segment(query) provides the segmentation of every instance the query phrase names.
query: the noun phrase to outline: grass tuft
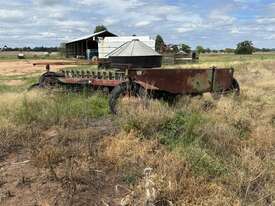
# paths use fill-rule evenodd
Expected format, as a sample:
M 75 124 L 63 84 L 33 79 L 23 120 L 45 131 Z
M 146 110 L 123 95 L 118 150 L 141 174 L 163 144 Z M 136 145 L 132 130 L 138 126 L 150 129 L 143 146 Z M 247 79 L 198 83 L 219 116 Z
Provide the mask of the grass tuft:
M 64 124 L 68 121 L 76 119 L 80 119 L 84 122 L 86 122 L 93 118 L 98 118 L 108 113 L 107 99 L 99 95 L 94 95 L 90 97 L 87 97 L 83 95 L 74 94 L 70 94 L 66 95 L 62 94 L 55 96 L 41 96 L 40 98 L 32 99 L 27 98 L 29 97 L 24 97 L 22 103 L 17 110 L 14 115 L 14 120 L 22 124 L 22 123 L 29 124 L 35 122 L 43 125 L 47 125 Z

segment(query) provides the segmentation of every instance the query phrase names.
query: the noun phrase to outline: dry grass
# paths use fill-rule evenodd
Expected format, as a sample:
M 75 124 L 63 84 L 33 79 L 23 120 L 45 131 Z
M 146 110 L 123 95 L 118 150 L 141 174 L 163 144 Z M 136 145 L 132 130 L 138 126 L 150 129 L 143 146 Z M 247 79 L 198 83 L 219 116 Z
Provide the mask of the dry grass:
M 35 204 L 81 205 L 98 204 L 119 205 L 123 202 L 129 205 L 160 204 L 161 201 L 175 205 L 274 205 L 275 181 L 275 92 L 274 88 L 275 62 L 270 60 L 250 62 L 236 62 L 236 77 L 240 82 L 242 90 L 239 97 L 227 96 L 215 102 L 209 94 L 199 98 L 182 97 L 174 106 L 169 106 L 167 103 L 153 100 L 147 100 L 141 104 L 132 99 L 127 100 L 120 116 L 113 118 L 108 115 L 107 99 L 99 95 L 88 97 L 84 95 L 58 95 L 36 92 L 28 94 L 8 93 L 1 94 L 0 103 L 0 149 L 1 164 L 16 155 L 17 159 L 24 154 L 32 163 L 23 170 L 26 174 L 31 173 L 30 169 L 39 171 L 31 180 L 33 185 L 44 193 L 31 192 L 25 187 L 13 190 L 26 193 L 28 197 L 36 197 Z M 23 200 L 19 197 L 0 196 L 0 205 L 14 205 Z M 11 182 L 12 173 L 0 174 L 0 189 L 3 181 Z M 11 183 L 7 183 L 2 188 L 12 190 Z M 3 166 L 4 170 L 10 171 L 8 166 Z M 199 65 L 204 66 L 213 62 Z M 51 184 L 42 184 L 43 181 Z
M 111 162 L 119 174 L 125 174 L 136 181 L 132 183 L 136 202 L 144 201 L 144 179 L 142 173 L 143 169 L 147 167 L 153 168 L 152 180 L 157 191 L 156 201 L 167 199 L 178 205 L 268 205 L 272 204 L 275 189 L 274 174 L 275 169 L 274 160 L 274 126 L 267 119 L 254 119 L 259 115 L 265 115 L 258 109 L 259 105 L 241 97 L 236 99 L 227 97 L 218 102 L 212 102 L 212 108 L 205 111 L 205 102 L 209 103 L 209 99 L 193 99 L 183 107 L 168 108 L 164 105 L 154 102 L 144 109 L 136 109 L 123 116 L 119 121 L 127 134 L 123 133 L 114 139 L 108 139 L 103 150 L 107 162 Z M 184 119 L 186 127 L 193 131 L 180 130 L 178 123 L 177 113 L 188 110 L 188 116 Z M 169 139 L 162 145 L 162 139 L 158 140 L 162 135 L 168 135 Z M 178 132 L 185 132 L 185 137 L 181 136 L 179 142 L 175 136 Z M 199 112 L 199 118 L 207 121 L 192 122 L 196 117 Z M 168 127 L 169 132 L 163 130 L 163 125 L 176 124 Z M 168 145 L 168 151 L 164 145 Z M 171 141 L 171 137 L 176 139 Z M 174 127 L 177 131 L 173 132 Z M 188 139 L 184 140 L 187 135 Z
M 157 177 L 154 181 L 158 192 L 157 199 L 167 199 L 178 205 L 270 205 L 274 203 L 275 184 L 274 180 L 275 168 L 274 159 L 275 143 L 274 139 L 275 135 L 274 121 L 275 107 L 274 78 L 275 66 L 273 61 L 263 61 L 265 62 L 238 63 L 236 69 L 236 76 L 242 86 L 242 93 L 240 97 L 224 97 L 218 102 L 214 101 L 207 95 L 202 98 L 183 98 L 172 108 L 163 103 L 151 101 L 148 105 L 132 108 L 130 112 L 128 107 L 119 122 L 127 135 L 108 142 L 106 152 L 107 158 L 114 158 L 114 163 L 121 173 L 133 169 L 137 172 L 129 172 L 136 175 L 140 182 L 134 184 L 138 194 L 143 179 L 139 175 L 145 167 L 152 167 Z M 187 188 L 193 193 L 186 195 L 183 188 L 190 178 L 184 176 L 183 180 L 175 179 L 174 174 L 169 172 L 174 170 L 182 174 L 189 174 L 193 182 L 205 181 L 206 188 L 195 184 Z M 166 153 L 176 159 L 166 161 Z M 164 147 L 169 147 L 165 151 L 157 152 Z M 185 114 L 177 118 L 178 113 Z M 174 182 L 179 183 L 180 187 L 176 184 L 170 184 Z M 160 165 L 153 161 L 161 161 Z M 184 129 L 179 128 L 183 123 Z

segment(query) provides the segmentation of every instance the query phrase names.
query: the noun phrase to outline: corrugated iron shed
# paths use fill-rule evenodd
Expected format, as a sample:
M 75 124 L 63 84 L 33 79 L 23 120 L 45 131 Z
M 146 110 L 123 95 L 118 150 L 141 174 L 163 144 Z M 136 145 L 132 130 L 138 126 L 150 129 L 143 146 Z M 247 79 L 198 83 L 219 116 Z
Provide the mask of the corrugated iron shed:
M 91 51 L 90 52 L 90 57 L 97 56 L 98 56 L 98 43 L 97 41 L 99 37 L 103 37 L 101 38 L 108 37 L 118 36 L 106 30 L 103 31 L 99 32 L 90 35 L 75 39 L 70 41 L 65 44 L 66 48 L 66 57 L 74 57 L 74 58 L 78 57 L 87 58 L 87 50 Z

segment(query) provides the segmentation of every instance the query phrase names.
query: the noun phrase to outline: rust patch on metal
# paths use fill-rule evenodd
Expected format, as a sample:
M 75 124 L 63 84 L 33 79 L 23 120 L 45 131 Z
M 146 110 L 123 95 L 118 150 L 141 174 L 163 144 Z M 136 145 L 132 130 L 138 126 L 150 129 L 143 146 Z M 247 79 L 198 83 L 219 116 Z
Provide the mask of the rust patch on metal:
M 210 80 L 212 76 L 212 69 L 155 69 L 153 70 L 143 70 L 142 75 L 138 75 L 134 72 L 129 72 L 129 76 L 140 82 L 144 82 L 152 87 L 158 88 L 158 90 L 166 91 L 175 94 L 187 94 L 209 92 L 211 91 L 211 82 Z

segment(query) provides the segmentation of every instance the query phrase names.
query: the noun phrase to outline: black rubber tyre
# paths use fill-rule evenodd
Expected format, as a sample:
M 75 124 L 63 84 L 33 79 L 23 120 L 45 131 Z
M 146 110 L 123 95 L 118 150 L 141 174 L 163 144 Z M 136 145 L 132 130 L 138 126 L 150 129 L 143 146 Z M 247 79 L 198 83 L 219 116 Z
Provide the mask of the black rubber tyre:
M 28 91 L 30 91 L 34 89 L 39 88 L 40 83 L 39 85 L 39 83 L 34 83 L 36 84 L 32 84 L 27 90 Z
M 236 95 L 239 96 L 240 94 L 240 87 L 238 81 L 234 78 L 233 77 L 231 92 L 232 92 Z
M 127 93 L 132 96 L 141 97 L 145 97 L 146 95 L 146 90 L 138 84 L 134 82 L 130 84 L 126 82 L 123 83 L 115 87 L 112 91 L 109 98 L 109 106 L 111 113 L 116 114 L 117 114 L 117 102 L 120 97 L 126 95 Z
M 111 94 L 110 93 L 110 91 L 109 87 L 103 86 L 101 86 L 97 88 L 97 91 L 102 92 L 102 94 L 107 95 Z
M 116 106 L 118 98 L 122 95 L 127 92 L 127 83 L 123 83 L 117 86 L 113 89 L 109 98 L 109 106 L 111 113 L 116 114 L 117 114 L 117 110 Z
M 58 77 L 64 77 L 64 74 L 62 73 L 51 72 L 47 72 L 43 74 L 42 74 L 39 79 L 39 82 L 32 85 L 27 89 L 29 91 L 36 88 L 51 88 L 56 86 L 57 85 L 61 84 L 59 80 L 58 81 Z
M 48 72 L 41 75 L 41 76 L 39 80 L 39 87 L 42 88 L 47 87 L 51 87 L 56 86 L 59 82 L 58 77 L 64 77 L 61 74 L 53 72 Z

